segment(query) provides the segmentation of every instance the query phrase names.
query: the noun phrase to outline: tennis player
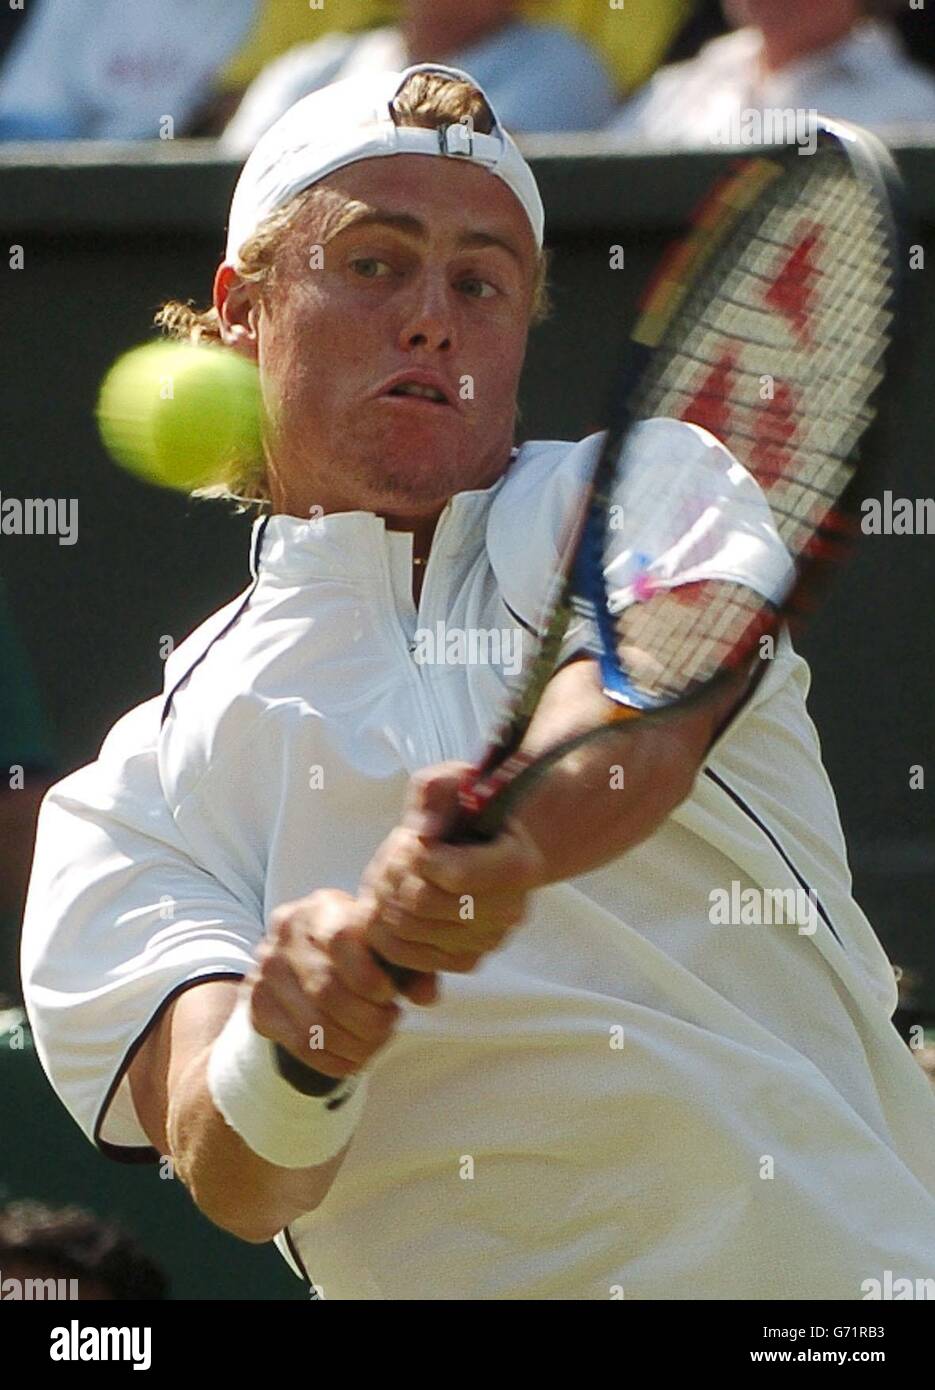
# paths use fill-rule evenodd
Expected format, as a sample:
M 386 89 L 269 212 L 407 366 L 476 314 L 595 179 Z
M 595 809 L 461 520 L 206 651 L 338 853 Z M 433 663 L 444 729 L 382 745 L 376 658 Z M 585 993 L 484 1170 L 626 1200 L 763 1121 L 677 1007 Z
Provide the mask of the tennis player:
M 531 171 L 467 75 L 424 64 L 402 73 L 351 79 L 301 100 L 262 138 L 240 174 L 211 313 L 172 308 L 164 318 L 179 333 L 210 335 L 259 365 L 270 421 L 262 467 L 226 486 L 266 505 L 253 531 L 250 586 L 191 635 L 168 660 L 164 692 L 119 720 L 94 763 L 61 781 L 44 799 L 24 935 L 23 984 L 41 1058 L 64 1104 L 105 1155 L 129 1162 L 168 1154 L 203 1213 L 248 1242 L 272 1240 L 326 1299 L 861 1299 L 904 1279 L 920 1298 L 935 1278 L 935 1099 L 889 1020 L 897 1000 L 892 968 L 853 898 L 837 811 L 805 705 L 808 669 L 784 638 L 756 685 L 724 693 L 719 704 L 589 746 L 554 769 L 490 846 L 441 845 L 459 771 L 490 739 L 517 653 L 541 611 L 564 523 L 601 441 L 513 443 L 519 371 L 543 294 L 543 209 Z M 744 472 L 708 433 L 681 422 L 643 423 L 631 445 L 660 496 L 659 531 L 649 549 L 656 581 L 679 584 L 680 492 L 686 478 L 721 498 Z M 591 722 L 601 695 L 581 634 L 572 634 L 529 738 L 544 743 Z M 712 531 L 693 571 L 767 585 L 785 558 L 769 545 L 755 563 L 732 537 L 729 506 L 712 506 Z M 420 974 L 399 995 L 371 952 Z

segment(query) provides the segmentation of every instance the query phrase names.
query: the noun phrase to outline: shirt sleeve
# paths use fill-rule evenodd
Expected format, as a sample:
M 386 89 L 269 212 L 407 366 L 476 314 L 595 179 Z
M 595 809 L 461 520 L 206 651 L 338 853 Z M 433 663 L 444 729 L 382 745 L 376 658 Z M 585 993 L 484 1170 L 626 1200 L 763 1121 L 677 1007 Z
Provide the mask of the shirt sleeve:
M 175 824 L 161 790 L 156 754 L 163 700 L 160 696 L 129 712 L 111 731 L 96 762 L 66 777 L 48 792 L 40 812 L 34 861 L 24 921 L 21 964 L 25 1000 L 40 1059 L 58 1096 L 89 1138 L 111 1156 L 131 1161 L 154 1155 L 134 1108 L 125 1071 L 160 1008 L 187 986 L 206 979 L 243 977 L 265 928 L 255 902 L 197 862 Z
M 769 505 L 749 472 L 706 430 L 677 420 L 653 419 L 639 423 L 628 438 L 626 466 L 609 515 L 610 542 L 605 573 L 610 601 L 622 609 L 646 594 L 706 580 L 742 583 L 771 599 L 783 594 L 791 575 L 791 559 L 775 529 Z M 605 439 L 600 433 L 573 445 L 555 443 L 527 446 L 491 507 L 487 536 L 489 557 L 506 605 L 525 626 L 540 632 L 554 578 L 586 485 Z M 588 623 L 574 621 L 566 634 L 560 660 L 597 641 Z

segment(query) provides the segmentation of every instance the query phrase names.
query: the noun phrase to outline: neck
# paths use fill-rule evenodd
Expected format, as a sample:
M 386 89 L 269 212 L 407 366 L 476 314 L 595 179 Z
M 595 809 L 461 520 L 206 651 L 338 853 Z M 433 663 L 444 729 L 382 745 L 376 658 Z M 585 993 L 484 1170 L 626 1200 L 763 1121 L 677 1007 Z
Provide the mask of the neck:
M 809 12 L 809 23 L 793 28 L 778 28 L 774 31 L 761 27 L 762 41 L 760 60 L 762 68 L 768 72 L 775 72 L 803 58 L 830 46 L 845 38 L 853 26 L 852 16 L 823 11 L 819 3 Z
M 413 541 L 413 561 L 420 561 L 423 568 L 428 557 L 440 513 L 440 511 L 430 517 L 406 518 L 384 515 L 385 526 L 388 531 L 412 533 Z

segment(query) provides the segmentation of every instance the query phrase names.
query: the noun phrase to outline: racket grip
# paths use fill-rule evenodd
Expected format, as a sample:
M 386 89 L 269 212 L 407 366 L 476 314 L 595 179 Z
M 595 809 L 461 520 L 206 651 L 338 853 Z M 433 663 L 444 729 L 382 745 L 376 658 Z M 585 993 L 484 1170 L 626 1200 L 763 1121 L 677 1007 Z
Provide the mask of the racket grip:
M 298 1060 L 286 1049 L 276 1043 L 277 1067 L 284 1079 L 297 1090 L 306 1095 L 321 1098 L 327 1096 L 341 1084 L 344 1078 L 336 1078 L 320 1072 Z M 388 963 L 376 951 L 370 950 L 375 961 L 399 989 L 404 989 L 420 972 Z
M 342 1078 L 334 1078 L 318 1072 L 293 1057 L 288 1051 L 276 1044 L 277 1062 L 281 1073 L 288 1082 L 304 1094 L 321 1097 L 326 1096 L 341 1083 Z M 463 809 L 445 836 L 445 844 L 485 843 L 494 838 L 498 829 L 481 829 L 474 822 L 473 816 Z M 388 962 L 376 951 L 371 948 L 369 954 L 400 991 L 405 990 L 419 975 L 419 971 Z
M 277 1067 L 281 1075 L 291 1086 L 302 1094 L 313 1097 L 322 1098 L 328 1095 L 342 1083 L 343 1079 L 334 1077 L 318 1072 L 295 1057 L 286 1049 L 277 1043 L 275 1047 Z
M 444 843 L 453 844 L 486 843 L 493 839 L 499 831 L 503 817 L 495 815 L 488 818 L 496 824 L 478 825 L 476 810 L 469 809 L 465 804 L 477 785 L 478 775 L 473 769 L 464 779 L 461 806 L 443 838 Z M 388 962 L 372 949 L 371 954 L 378 965 L 389 977 L 398 989 L 403 990 L 410 985 L 420 972 Z
M 419 972 L 413 969 L 393 964 L 387 961 L 375 951 L 371 949 L 371 954 L 376 963 L 389 977 L 399 990 L 405 989 L 418 976 Z

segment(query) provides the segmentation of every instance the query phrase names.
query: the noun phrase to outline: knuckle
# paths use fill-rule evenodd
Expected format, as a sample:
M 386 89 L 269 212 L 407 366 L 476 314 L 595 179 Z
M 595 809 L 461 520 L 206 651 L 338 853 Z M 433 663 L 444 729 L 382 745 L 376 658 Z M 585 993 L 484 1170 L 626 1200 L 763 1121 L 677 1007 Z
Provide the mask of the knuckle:
M 334 924 L 333 928 L 327 934 L 326 948 L 329 954 L 346 951 L 355 944 L 355 934 L 352 924 L 345 920 Z
M 343 992 L 338 981 L 333 973 L 326 969 L 307 993 L 308 1001 L 316 1008 L 335 1017 L 339 1022 L 340 1016 Z
M 438 953 L 433 948 L 415 945 L 400 938 L 389 937 L 380 952 L 389 963 L 405 968 L 419 970 L 437 968 L 434 964 L 426 966 L 426 960 L 434 960 Z
M 422 794 L 433 784 L 437 776 L 437 770 L 433 768 L 421 768 L 411 775 L 410 781 L 410 785 L 413 791 L 417 794 Z
M 392 1035 L 398 1025 L 402 1012 L 399 1006 L 395 1004 L 391 1004 L 384 1010 L 382 1022 L 381 1036 L 384 1040 Z
M 453 894 L 460 894 L 470 891 L 471 885 L 471 875 L 469 870 L 457 862 L 453 862 L 451 857 L 445 857 L 438 860 L 432 867 L 431 875 L 433 883 L 439 888 L 446 892 Z
M 386 843 L 390 859 L 395 859 L 404 855 L 410 847 L 414 838 L 409 830 L 402 826 L 397 826 L 390 834 Z
M 412 880 L 412 886 L 410 890 L 411 900 L 411 910 L 423 914 L 431 911 L 436 901 L 437 890 L 423 880 Z
M 508 906 L 503 913 L 500 919 L 501 924 L 506 931 L 520 924 L 525 916 L 525 902 Z
M 431 896 L 427 884 L 416 876 L 410 873 L 400 883 L 395 896 L 395 904 L 388 904 L 391 916 L 394 905 L 404 913 L 417 913 L 425 909 Z
M 266 1036 L 271 1036 L 275 1026 L 276 1015 L 275 998 L 272 990 L 261 979 L 252 989 L 250 1003 L 250 1019 L 253 1026 L 256 1030 Z
M 265 1006 L 274 998 L 276 992 L 272 973 L 268 964 L 264 963 L 257 974 L 255 982 L 252 987 L 251 998 L 255 1007 L 258 1001 Z
M 293 914 L 297 904 L 289 903 L 280 906 L 273 910 L 270 917 L 269 934 L 273 941 L 283 945 L 287 944 L 291 940 Z
M 396 1021 L 383 1018 L 376 1020 L 369 1020 L 367 1024 L 361 1027 L 361 1035 L 360 1046 L 365 1049 L 368 1055 L 384 1045 L 392 1035 Z
M 392 986 L 381 966 L 374 960 L 369 951 L 366 951 L 358 964 L 355 974 L 357 988 L 365 993 L 369 997 L 387 1001 L 392 995 Z
M 453 973 L 472 973 L 484 957 L 484 951 L 461 953 L 450 958 L 446 968 Z

